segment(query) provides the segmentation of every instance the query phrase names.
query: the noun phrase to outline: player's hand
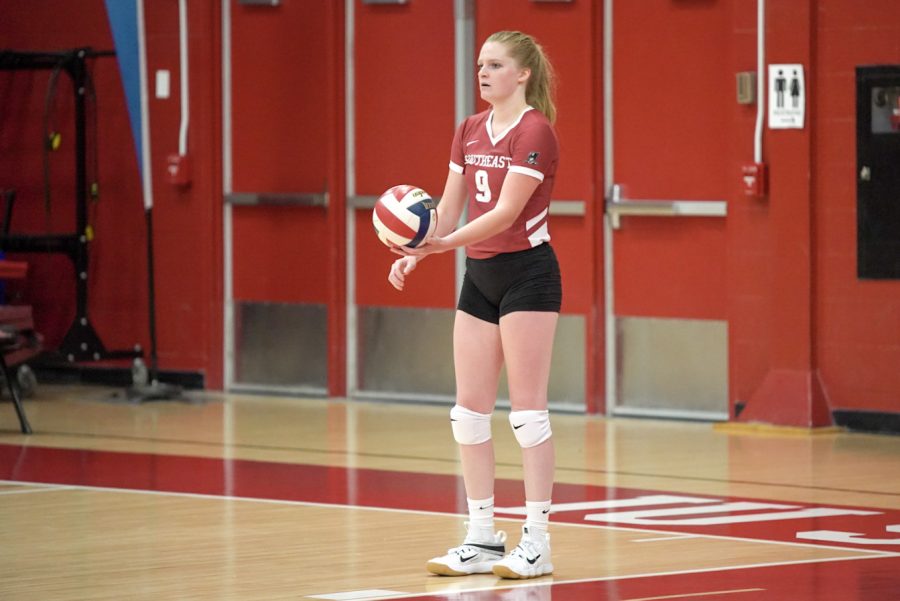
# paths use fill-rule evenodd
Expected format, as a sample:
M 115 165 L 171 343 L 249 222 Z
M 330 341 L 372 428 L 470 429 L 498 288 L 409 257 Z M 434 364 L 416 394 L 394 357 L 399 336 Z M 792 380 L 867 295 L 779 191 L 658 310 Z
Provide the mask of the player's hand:
M 390 248 L 392 252 L 404 256 L 423 257 L 432 254 L 444 252 L 456 248 L 448 243 L 445 238 L 434 235 L 428 239 L 428 241 L 414 248 L 392 245 Z
M 388 279 L 392 286 L 399 290 L 403 290 L 405 283 L 405 279 L 406 275 L 413 271 L 417 267 L 418 258 L 414 256 L 405 256 L 394 261 L 389 274 Z

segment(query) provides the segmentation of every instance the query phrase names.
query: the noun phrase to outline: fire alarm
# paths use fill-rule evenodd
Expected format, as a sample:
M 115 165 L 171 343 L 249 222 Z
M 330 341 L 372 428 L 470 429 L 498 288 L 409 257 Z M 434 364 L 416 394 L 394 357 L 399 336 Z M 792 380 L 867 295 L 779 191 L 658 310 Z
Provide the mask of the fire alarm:
M 190 161 L 188 156 L 174 153 L 167 156 L 166 180 L 171 184 L 178 186 L 187 186 L 191 184 L 190 173 Z
M 745 164 L 742 168 L 742 188 L 745 196 L 760 198 L 764 197 L 767 193 L 767 172 L 765 163 L 754 163 L 750 164 Z

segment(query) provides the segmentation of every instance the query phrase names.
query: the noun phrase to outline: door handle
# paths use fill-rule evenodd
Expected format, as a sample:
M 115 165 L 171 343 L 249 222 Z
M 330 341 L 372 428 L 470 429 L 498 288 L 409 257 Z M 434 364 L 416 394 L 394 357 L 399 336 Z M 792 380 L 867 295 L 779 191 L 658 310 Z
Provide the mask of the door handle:
M 861 181 L 871 181 L 871 168 L 865 165 L 861 167 L 859 176 Z
M 614 183 L 610 188 L 605 204 L 606 212 L 609 217 L 612 228 L 617 230 L 620 226 L 620 217 L 624 215 L 629 216 L 655 216 L 676 217 L 683 216 L 706 217 L 723 217 L 727 215 L 727 202 L 720 200 L 628 200 L 622 198 L 622 186 Z
M 324 208 L 328 206 L 328 193 L 254 193 L 232 192 L 225 195 L 225 202 L 234 205 L 254 206 L 259 205 L 281 205 L 315 207 L 322 207 Z

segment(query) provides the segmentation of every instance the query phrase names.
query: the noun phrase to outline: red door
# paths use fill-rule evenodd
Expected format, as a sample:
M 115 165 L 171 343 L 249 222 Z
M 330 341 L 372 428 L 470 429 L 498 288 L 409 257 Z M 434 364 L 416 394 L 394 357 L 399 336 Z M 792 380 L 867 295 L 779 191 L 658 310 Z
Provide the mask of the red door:
M 353 159 L 348 167 L 353 246 L 347 254 L 353 258 L 348 351 L 351 393 L 360 396 L 420 399 L 432 397 L 445 398 L 454 395 L 451 336 L 457 286 L 462 270 L 452 253 L 427 258 L 401 294 L 388 285 L 386 275 L 393 258 L 372 233 L 370 210 L 374 198 L 390 186 L 402 183 L 418 185 L 434 195 L 441 193 L 447 172 L 451 139 L 464 104 L 471 112 L 475 95 L 475 58 L 486 35 L 502 28 L 518 28 L 533 34 L 544 43 L 559 72 L 561 82 L 558 130 L 562 147 L 562 164 L 551 210 L 551 235 L 564 272 L 564 306 L 556 345 L 550 394 L 552 403 L 581 409 L 595 391 L 591 358 L 594 346 L 592 312 L 597 281 L 594 253 L 594 143 L 596 128 L 592 113 L 596 98 L 594 71 L 598 67 L 592 39 L 594 10 L 590 3 L 540 3 L 506 0 L 471 2 L 438 0 L 391 5 L 354 2 L 353 123 Z M 475 112 L 487 108 L 478 102 Z
M 343 18 L 342 5 L 328 0 L 308 0 L 268 6 L 226 2 L 230 36 L 226 41 L 225 111 L 226 273 L 226 387 L 233 389 L 252 389 L 343 393 L 344 280 L 340 268 L 343 261 L 343 177 L 342 170 Z
M 499 30 L 519 30 L 534 36 L 543 47 L 556 70 L 558 119 L 555 125 L 560 143 L 560 165 L 552 198 L 550 223 L 551 243 L 559 258 L 563 283 L 563 305 L 555 342 L 549 394 L 551 405 L 595 412 L 600 410 L 598 380 L 603 368 L 598 361 L 598 351 L 602 346 L 596 308 L 602 306 L 602 298 L 598 294 L 602 264 L 597 254 L 598 222 L 602 215 L 602 198 L 595 195 L 601 162 L 596 143 L 600 136 L 600 73 L 599 10 L 592 2 L 536 2 L 517 0 L 483 0 L 476 3 L 475 54 L 489 34 Z M 488 106 L 479 100 L 476 105 L 477 112 Z
M 729 121 L 734 104 L 734 77 L 726 50 L 732 44 L 732 2 L 683 3 L 660 0 L 606 2 L 612 10 L 611 103 L 607 104 L 607 117 L 612 125 L 611 146 L 607 146 L 606 172 L 611 174 L 609 216 L 606 250 L 608 295 L 612 299 L 607 316 L 607 393 L 610 413 L 727 418 L 727 347 L 725 241 L 725 199 L 729 193 L 730 155 Z
M 455 261 L 452 253 L 431 256 L 418 269 L 402 293 L 390 286 L 386 276 L 395 257 L 376 237 L 370 217 L 375 198 L 393 185 L 410 184 L 423 188 L 437 199 L 442 191 L 447 172 L 450 142 L 455 127 L 454 50 L 454 0 L 434 0 L 400 5 L 354 2 L 353 27 L 354 54 L 346 69 L 355 91 L 349 98 L 348 185 L 349 261 L 348 390 L 353 396 L 397 398 L 450 397 L 454 392 L 451 346 L 452 319 L 455 302 Z

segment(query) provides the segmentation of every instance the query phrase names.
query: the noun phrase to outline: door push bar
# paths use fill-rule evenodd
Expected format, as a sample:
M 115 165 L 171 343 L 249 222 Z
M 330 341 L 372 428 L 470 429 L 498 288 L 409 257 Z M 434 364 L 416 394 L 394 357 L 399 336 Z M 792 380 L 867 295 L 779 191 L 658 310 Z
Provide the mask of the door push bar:
M 688 216 L 699 217 L 723 217 L 727 215 L 727 205 L 726 201 L 710 200 L 629 200 L 623 199 L 621 185 L 613 184 L 610 188 L 605 205 L 612 229 L 617 229 L 621 227 L 620 216 L 653 216 L 676 217 Z
M 550 215 L 571 216 L 585 216 L 585 202 L 582 200 L 553 200 L 550 204 L 549 211 Z M 369 195 L 358 195 L 348 197 L 347 204 L 349 208 L 360 209 L 370 209 L 374 208 L 378 197 Z M 436 204 L 441 197 L 432 197 Z
M 328 208 L 328 193 L 275 193 L 233 192 L 225 194 L 225 203 L 244 206 L 275 205 L 305 207 L 319 207 Z

